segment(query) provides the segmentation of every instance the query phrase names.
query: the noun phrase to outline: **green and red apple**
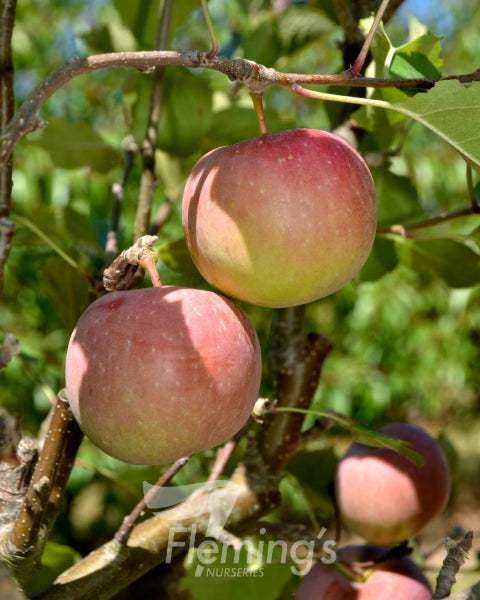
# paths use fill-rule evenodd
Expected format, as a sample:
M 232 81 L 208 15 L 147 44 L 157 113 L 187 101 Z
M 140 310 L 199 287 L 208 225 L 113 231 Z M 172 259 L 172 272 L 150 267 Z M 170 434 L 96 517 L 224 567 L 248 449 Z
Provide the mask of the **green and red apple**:
M 376 230 L 376 194 L 370 171 L 360 154 L 342 138 L 328 132 L 309 129 L 297 129 L 263 136 L 213 150 L 201 158 L 194 167 L 186 183 L 183 199 L 182 218 L 187 244 L 194 262 L 202 275 L 210 284 L 228 295 L 253 304 L 272 307 L 285 307 L 307 303 L 333 293 L 353 278 L 364 264 L 371 250 Z
M 377 562 L 377 558 L 387 553 L 389 549 L 369 545 L 365 546 L 346 546 L 338 551 L 338 566 L 346 562 L 349 567 L 355 566 L 355 562 L 364 565 L 373 558 L 371 566 L 361 568 L 357 566 L 357 578 L 349 578 L 345 573 L 352 572 L 325 565 L 320 562 L 313 566 L 309 573 L 302 579 L 296 593 L 295 600 L 431 600 L 431 589 L 428 581 L 419 567 L 409 557 L 393 558 Z
M 433 437 L 421 427 L 407 423 L 391 423 L 378 429 L 379 432 L 409 442 L 412 448 L 424 457 L 424 465 L 419 467 L 402 455 L 387 448 L 374 448 L 355 442 L 339 462 L 335 479 L 336 499 L 342 521 L 350 530 L 371 543 L 389 545 L 403 541 L 415 535 L 443 510 L 448 500 L 450 489 L 450 480 L 447 462 L 442 449 Z
M 229 300 L 213 292 L 170 286 L 109 293 L 92 303 L 80 318 L 71 336 L 66 357 L 66 391 L 72 411 L 85 434 L 103 451 L 125 462 L 144 465 L 169 463 L 179 458 L 223 443 L 243 427 L 247 421 L 257 400 L 261 376 L 261 354 L 256 332 L 245 314 Z

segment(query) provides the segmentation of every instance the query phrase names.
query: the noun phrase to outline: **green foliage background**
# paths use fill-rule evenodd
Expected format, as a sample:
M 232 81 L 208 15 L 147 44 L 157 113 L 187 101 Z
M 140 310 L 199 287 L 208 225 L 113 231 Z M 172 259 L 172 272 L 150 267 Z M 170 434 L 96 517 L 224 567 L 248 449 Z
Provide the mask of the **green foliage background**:
M 104 250 L 113 200 L 111 188 L 123 171 L 122 142 L 130 134 L 142 145 L 151 83 L 150 75 L 125 69 L 91 73 L 70 83 L 51 98 L 40 114 L 49 127 L 24 139 L 16 149 L 12 217 L 19 225 L 7 267 L 0 321 L 0 333 L 12 332 L 22 343 L 22 354 L 0 373 L 1 404 L 21 415 L 23 426 L 34 434 L 47 414 L 52 396 L 63 386 L 63 360 L 70 332 L 92 295 L 82 271 L 97 277 L 104 264 Z M 480 216 L 471 216 L 416 230 L 414 240 L 380 233 L 371 257 L 357 279 L 333 296 L 309 305 L 307 315 L 308 329 L 328 336 L 334 344 L 315 398 L 315 409 L 333 408 L 371 427 L 390 420 L 413 418 L 434 423 L 437 429 L 472 426 L 480 407 L 479 385 L 480 293 Z M 168 198 L 174 202 L 173 213 L 160 235 L 162 261 L 159 265 L 163 282 L 207 286 L 191 268 L 181 244 L 180 202 L 184 180 L 200 155 L 212 148 L 255 136 L 258 131 L 249 95 L 218 73 L 170 68 L 166 73 L 157 158 L 158 187 L 154 198 L 154 212 Z M 359 147 L 371 164 L 379 199 L 379 226 L 404 225 L 469 206 L 464 160 L 448 145 L 420 125 L 361 108 L 351 115 L 365 128 Z M 158 1 L 100 0 L 39 3 L 27 0 L 19 3 L 14 39 L 16 95 L 19 105 L 36 84 L 71 55 L 153 48 Z M 329 0 L 299 1 L 276 13 L 266 1 L 213 0 L 209 3 L 220 44 L 220 53 L 232 57 L 241 56 L 284 71 L 332 73 L 342 69 L 341 31 Z M 392 68 L 396 75 L 469 72 L 476 68 L 480 7 L 472 0 L 433 3 L 424 27 L 404 9 L 375 40 L 371 73 L 384 69 L 385 48 L 399 47 Z M 85 551 L 107 538 L 136 499 L 141 481 L 155 479 L 154 470 L 128 467 L 97 452 L 86 441 L 69 485 L 69 500 L 53 538 Z M 341 105 L 299 98 L 286 89 L 272 88 L 265 92 L 266 121 L 271 132 L 297 127 L 333 129 L 341 123 Z M 208 50 L 210 42 L 198 1 L 184 0 L 174 3 L 170 48 Z M 138 156 L 123 199 L 120 241 L 122 249 L 131 242 L 141 168 Z M 265 352 L 272 311 L 243 305 L 257 328 Z M 182 474 L 186 481 L 202 480 L 214 453 L 207 452 L 193 460 Z M 376 92 L 378 98 L 402 102 L 401 91 Z M 59 255 L 58 248 L 75 261 L 76 270 Z M 268 393 L 270 385 L 266 371 L 263 392 Z

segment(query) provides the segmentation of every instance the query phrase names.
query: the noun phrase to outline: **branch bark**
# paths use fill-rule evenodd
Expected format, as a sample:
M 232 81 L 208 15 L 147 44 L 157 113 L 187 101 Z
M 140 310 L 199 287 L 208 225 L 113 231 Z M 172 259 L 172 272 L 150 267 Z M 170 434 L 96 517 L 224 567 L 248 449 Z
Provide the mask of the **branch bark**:
M 244 527 L 246 522 L 256 519 L 270 508 L 269 493 L 265 489 L 265 482 L 249 476 L 245 466 L 241 465 L 237 469 L 227 486 L 214 490 L 213 496 L 195 495 L 177 507 L 150 518 L 134 527 L 130 534 L 127 544 L 121 544 L 114 539 L 91 553 L 81 561 L 66 571 L 46 590 L 35 596 L 36 600 L 79 600 L 87 598 L 106 600 L 158 564 L 167 561 L 169 546 L 172 550 L 172 542 L 176 543 L 174 555 L 186 549 L 194 525 L 197 538 L 205 534 L 208 527 L 210 506 L 213 501 L 219 509 L 224 505 L 231 506 L 232 494 L 238 495 L 233 509 L 226 523 L 229 530 L 236 531 Z
M 306 85 L 329 85 L 359 87 L 413 87 L 430 88 L 441 79 L 455 79 L 464 84 L 480 80 L 480 69 L 468 74 L 451 76 L 440 78 L 390 79 L 358 77 L 353 78 L 347 73 L 328 75 L 296 74 L 280 72 L 245 59 L 230 59 L 220 56 L 208 58 L 207 54 L 192 50 L 179 52 L 171 51 L 127 52 L 100 54 L 81 59 L 74 57 L 44 80 L 33 92 L 16 113 L 0 138 L 0 168 L 5 167 L 15 146 L 23 136 L 46 125 L 36 117 L 39 110 L 54 92 L 75 78 L 97 70 L 113 68 L 132 68 L 149 73 L 157 67 L 169 65 L 190 68 L 204 68 L 222 72 L 233 81 L 240 81 L 253 93 L 262 94 L 267 87 L 272 85 L 288 87 Z
M 323 363 L 331 349 L 330 341 L 320 336 L 306 336 L 303 332 L 303 321 L 305 305 L 276 310 L 274 318 L 270 343 L 269 361 L 271 374 L 275 385 L 275 398 L 278 406 L 305 409 L 309 407 L 318 383 Z M 282 468 L 299 443 L 304 415 L 288 413 L 275 413 L 266 415 L 259 443 L 259 450 L 272 471 L 277 472 Z
M 441 600 L 448 597 L 455 582 L 458 571 L 468 558 L 468 553 L 471 549 L 473 541 L 473 531 L 468 531 L 459 543 L 450 542 L 450 546 L 447 555 L 444 560 L 436 581 L 436 587 L 431 600 Z
M 79 599 L 90 598 L 106 600 L 152 568 L 186 549 L 194 525 L 197 538 L 206 535 L 208 529 L 212 505 L 220 512 L 220 522 L 232 505 L 232 492 L 236 498 L 234 506 L 219 533 L 222 541 L 235 539 L 225 532 L 242 532 L 256 524 L 259 518 L 278 505 L 279 499 L 278 485 L 282 477 L 282 466 L 295 449 L 300 437 L 303 418 L 297 414 L 285 414 L 267 415 L 258 439 L 250 435 L 244 462 L 239 465 L 225 487 L 215 489 L 208 495 L 200 493 L 193 495 L 177 507 L 154 516 L 133 527 L 125 544 L 121 544 L 115 539 L 94 551 L 61 575 L 49 588 L 37 595 L 37 600 Z M 309 406 L 318 382 L 321 367 L 330 349 L 330 344 L 322 338 L 308 338 L 302 331 L 304 307 L 278 310 L 272 325 L 271 362 L 277 397 L 282 404 L 299 408 Z
M 59 397 L 52 411 L 49 425 L 39 459 L 25 494 L 21 507 L 8 536 L 2 539 L 4 547 L 0 547 L 0 557 L 4 556 L 15 570 L 19 581 L 27 581 L 30 574 L 43 550 L 44 545 L 58 513 L 63 495 L 64 488 L 69 477 L 80 442 L 83 437 L 66 401 Z
M 1 5 L 0 11 L 0 131 L 2 135 L 14 115 L 14 98 L 13 81 L 14 75 L 12 55 L 12 37 L 16 12 L 16 0 L 4 0 Z M 15 227 L 8 217 L 10 213 L 12 190 L 12 173 L 13 165 L 12 158 L 8 157 L 0 171 L 0 295 L 2 289 L 4 269 L 12 243 Z

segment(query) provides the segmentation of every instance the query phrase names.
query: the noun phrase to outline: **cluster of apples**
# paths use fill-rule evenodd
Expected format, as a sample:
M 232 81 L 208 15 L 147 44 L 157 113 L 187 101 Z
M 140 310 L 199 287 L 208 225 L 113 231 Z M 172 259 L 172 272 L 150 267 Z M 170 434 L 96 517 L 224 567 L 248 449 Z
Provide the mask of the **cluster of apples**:
M 335 493 L 340 515 L 345 525 L 353 532 L 365 539 L 368 543 L 363 546 L 346 546 L 338 551 L 336 569 L 317 563 L 301 582 L 296 596 L 298 600 L 431 600 L 430 585 L 420 568 L 406 556 L 396 557 L 388 548 L 416 535 L 444 509 L 450 493 L 450 478 L 446 458 L 439 444 L 421 427 L 406 423 L 392 423 L 379 428 L 379 432 L 408 442 L 424 459 L 424 465 L 419 467 L 403 456 L 387 448 L 373 448 L 355 442 L 338 463 L 335 479 Z M 349 570 L 338 568 L 342 563 L 348 566 L 363 564 L 359 578 L 346 576 Z
M 374 185 L 369 169 L 359 153 L 342 139 L 324 131 L 298 129 L 253 139 L 211 151 L 196 163 L 186 183 L 181 214 L 188 248 L 201 275 L 221 293 L 173 286 L 162 286 L 107 294 L 91 304 L 81 316 L 71 336 L 66 357 L 66 389 L 71 408 L 83 431 L 103 451 L 125 462 L 145 465 L 170 463 L 179 458 L 223 443 L 246 424 L 258 397 L 262 371 L 261 350 L 255 329 L 241 309 L 225 296 L 261 306 L 279 308 L 308 303 L 337 291 L 358 273 L 370 253 L 376 231 L 376 201 Z M 435 443 L 420 430 L 394 426 L 382 432 L 408 440 L 425 458 L 426 464 L 420 473 L 400 455 L 354 445 L 339 464 L 336 480 L 337 498 L 345 524 L 374 544 L 391 544 L 413 535 L 445 505 L 449 476 Z M 297 595 L 298 600 L 382 599 L 381 590 L 402 589 L 405 595 L 387 597 L 424 600 L 428 585 L 414 564 L 406 558 L 378 566 L 366 583 L 352 582 L 319 563 L 303 580 Z M 365 553 L 365 547 L 352 553 Z M 344 556 L 353 550 L 343 549 Z
M 228 299 L 214 292 L 166 286 L 108 294 L 91 304 L 79 320 L 69 342 L 66 358 L 66 388 L 71 408 L 85 434 L 102 450 L 124 461 L 136 464 L 164 464 L 226 441 L 245 425 L 258 397 L 261 375 L 261 354 L 256 332 L 243 312 Z M 306 303 L 334 292 L 352 278 L 364 264 L 372 247 L 376 226 L 376 199 L 372 177 L 361 155 L 341 138 L 324 131 L 297 129 L 261 137 L 214 150 L 200 159 L 187 180 L 183 200 L 183 224 L 188 247 L 201 274 L 214 287 L 228 296 L 263 306 L 284 307 Z

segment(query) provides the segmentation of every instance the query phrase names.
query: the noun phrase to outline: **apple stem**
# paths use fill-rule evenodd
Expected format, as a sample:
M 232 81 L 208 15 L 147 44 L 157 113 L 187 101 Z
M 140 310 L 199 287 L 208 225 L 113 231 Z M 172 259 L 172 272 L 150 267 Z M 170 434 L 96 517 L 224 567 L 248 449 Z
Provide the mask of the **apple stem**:
M 210 37 L 212 46 L 210 51 L 206 55 L 206 59 L 211 59 L 215 57 L 218 51 L 218 43 L 215 34 L 210 14 L 208 7 L 208 3 L 207 0 L 201 0 L 202 7 L 203 9 L 206 22 Z
M 138 264 L 145 269 L 148 273 L 152 282 L 153 287 L 161 287 L 162 285 L 156 266 L 155 261 L 156 256 L 154 252 L 149 252 L 142 256 L 139 260 Z
M 268 134 L 268 131 L 265 116 L 263 105 L 263 94 L 251 92 L 250 94 L 254 107 L 256 115 L 260 136 L 264 136 Z

